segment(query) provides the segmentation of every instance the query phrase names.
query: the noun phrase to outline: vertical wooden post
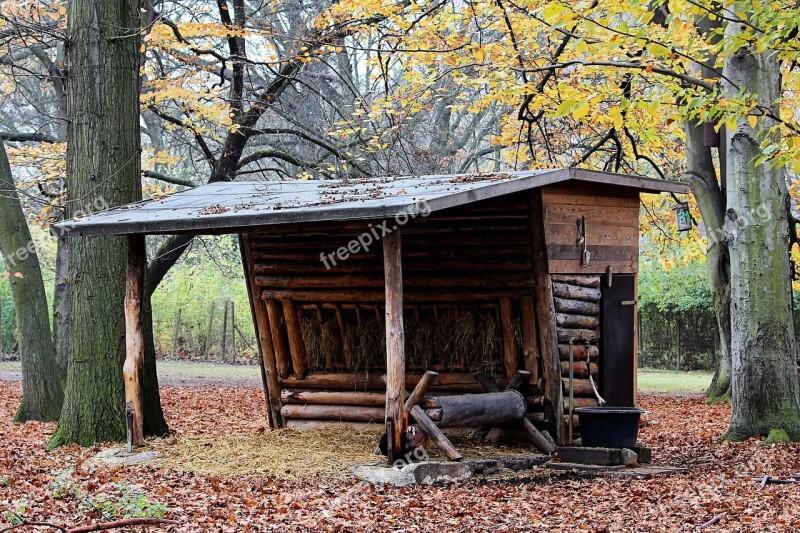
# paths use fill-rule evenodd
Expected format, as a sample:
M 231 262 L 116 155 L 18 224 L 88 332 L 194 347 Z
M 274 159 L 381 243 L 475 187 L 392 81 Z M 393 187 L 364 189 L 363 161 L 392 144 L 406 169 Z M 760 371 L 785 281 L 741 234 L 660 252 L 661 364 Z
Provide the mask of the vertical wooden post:
M 143 235 L 130 235 L 128 239 L 128 253 L 126 279 L 125 310 L 126 340 L 126 357 L 123 368 L 126 418 L 128 422 L 128 434 L 129 446 L 141 446 L 144 442 L 141 384 L 141 376 L 144 358 L 144 344 L 142 323 L 143 319 L 143 310 L 144 278 L 146 259 L 145 239 Z
M 405 432 L 404 402 L 405 380 L 404 330 L 403 325 L 403 293 L 400 231 L 396 230 L 383 237 L 385 285 L 386 350 L 387 358 L 386 425 L 389 464 L 402 457 L 403 451 L 402 438 Z
M 266 302 L 266 306 L 272 338 L 272 343 L 274 350 L 276 361 L 278 374 L 283 380 L 289 376 L 289 370 L 290 352 L 286 338 L 283 333 L 282 322 L 282 310 L 276 299 L 269 298 Z
M 300 321 L 297 308 L 292 300 L 287 298 L 282 300 L 284 317 L 293 367 L 295 376 L 299 379 L 303 379 L 306 375 L 308 371 L 304 341 L 303 340 Z
M 503 345 L 503 358 L 505 371 L 508 378 L 512 378 L 519 369 L 518 354 L 518 348 L 513 329 L 514 314 L 513 303 L 510 298 L 500 298 L 500 305 L 501 326 Z
M 261 299 L 261 290 L 252 281 L 253 275 L 253 262 L 250 253 L 249 241 L 246 235 L 241 235 L 239 243 L 244 267 L 246 284 L 248 289 L 250 300 L 252 317 L 255 324 L 256 334 L 260 356 L 262 378 L 268 407 L 270 428 L 274 429 L 283 427 L 283 420 L 280 412 L 281 408 L 281 391 L 278 376 L 276 360 L 266 306 L 266 302 Z
M 531 194 L 530 225 L 531 225 L 534 286 L 536 301 L 536 307 L 544 383 L 545 416 L 549 421 L 549 429 L 557 444 L 564 445 L 564 426 L 561 369 L 558 347 L 556 316 L 553 297 L 553 289 L 549 269 L 544 221 L 545 216 L 540 190 L 534 190 Z
M 535 308 L 535 303 L 533 298 L 526 296 L 520 299 L 521 318 L 522 340 L 524 367 L 526 371 L 530 372 L 530 382 L 534 384 L 538 383 L 539 379 L 539 353 L 537 335 Z

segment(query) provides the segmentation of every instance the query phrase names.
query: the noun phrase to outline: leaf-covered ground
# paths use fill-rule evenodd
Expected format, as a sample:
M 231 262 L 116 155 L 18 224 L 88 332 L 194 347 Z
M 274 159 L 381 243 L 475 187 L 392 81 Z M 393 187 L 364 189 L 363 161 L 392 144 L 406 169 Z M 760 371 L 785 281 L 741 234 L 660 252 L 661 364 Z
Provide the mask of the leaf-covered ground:
M 16 425 L 9 422 L 20 398 L 19 384 L 0 381 L 0 530 L 12 519 L 8 510 L 28 520 L 77 525 L 124 512 L 123 505 L 103 505 L 104 501 L 131 503 L 124 495 L 139 494 L 132 505 L 154 512 L 166 505 L 166 516 L 182 524 L 164 529 L 175 531 L 565 531 L 652 531 L 687 532 L 725 512 L 718 522 L 703 531 L 800 531 L 800 485 L 768 485 L 763 489 L 752 477 L 800 475 L 800 445 L 758 446 L 757 441 L 724 445 L 715 439 L 725 428 L 728 412 L 725 406 L 705 406 L 699 398 L 643 397 L 640 404 L 648 410 L 640 439 L 655 448 L 656 463 L 689 467 L 689 473 L 648 479 L 555 477 L 508 483 L 474 481 L 445 487 L 384 488 L 326 475 L 289 481 L 275 475 L 225 478 L 174 472 L 158 466 L 128 467 L 124 469 L 97 468 L 83 463 L 100 449 L 63 448 L 49 453 L 43 449 L 55 425 L 38 423 Z M 166 414 L 173 429 L 182 437 L 264 431 L 263 395 L 258 389 L 168 388 L 163 391 Z

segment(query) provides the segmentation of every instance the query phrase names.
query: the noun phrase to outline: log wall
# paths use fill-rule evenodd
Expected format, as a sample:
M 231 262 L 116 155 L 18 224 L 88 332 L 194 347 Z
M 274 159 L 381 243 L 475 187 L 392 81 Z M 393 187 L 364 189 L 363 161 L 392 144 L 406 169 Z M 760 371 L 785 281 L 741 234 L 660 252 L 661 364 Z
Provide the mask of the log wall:
M 279 397 L 280 426 L 313 427 L 332 421 L 381 424 L 385 390 L 384 278 L 380 220 L 338 222 L 258 228 L 244 236 L 245 260 L 253 295 L 260 298 L 259 330 L 272 354 L 279 390 L 269 392 L 272 404 Z M 436 213 L 402 224 L 403 318 L 405 327 L 406 389 L 411 390 L 426 369 L 440 372 L 432 391 L 439 395 L 483 392 L 473 372 L 489 373 L 502 387 L 519 368 L 532 373 L 531 382 L 523 391 L 530 421 L 545 425 L 542 343 L 535 295 L 529 195 L 514 194 Z M 555 375 L 568 376 L 568 338 L 583 335 L 590 339 L 588 354 L 582 345 L 575 346 L 575 406 L 596 405 L 588 376 L 597 377 L 600 360 L 600 275 L 610 266 L 613 272 L 635 271 L 638 254 L 638 194 L 600 186 L 565 189 L 557 185 L 542 189 L 542 203 L 560 363 Z M 585 215 L 588 247 L 594 258 L 586 268 L 579 265 L 576 220 Z M 394 231 L 394 219 L 386 227 Z

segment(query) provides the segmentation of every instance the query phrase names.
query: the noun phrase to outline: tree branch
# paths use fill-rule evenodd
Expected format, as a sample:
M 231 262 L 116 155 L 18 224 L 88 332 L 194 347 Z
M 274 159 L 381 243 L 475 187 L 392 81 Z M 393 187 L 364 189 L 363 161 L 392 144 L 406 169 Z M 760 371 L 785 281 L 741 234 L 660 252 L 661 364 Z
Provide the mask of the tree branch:
M 154 179 L 168 183 L 181 186 L 192 187 L 196 186 L 192 180 L 177 177 L 169 176 L 159 172 L 150 170 L 143 171 L 143 175 L 148 178 Z

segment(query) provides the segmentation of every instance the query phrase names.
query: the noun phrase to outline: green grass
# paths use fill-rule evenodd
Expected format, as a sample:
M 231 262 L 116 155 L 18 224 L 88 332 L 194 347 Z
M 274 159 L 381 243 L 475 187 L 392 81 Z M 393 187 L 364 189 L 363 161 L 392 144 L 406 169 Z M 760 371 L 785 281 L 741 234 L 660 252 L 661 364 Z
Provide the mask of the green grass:
M 677 395 L 696 394 L 703 394 L 710 384 L 713 373 L 704 371 L 692 371 L 688 372 L 657 369 L 639 369 L 638 374 L 638 389 L 640 393 L 651 394 L 673 394 Z

